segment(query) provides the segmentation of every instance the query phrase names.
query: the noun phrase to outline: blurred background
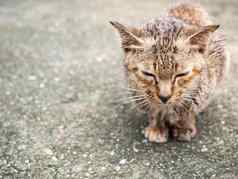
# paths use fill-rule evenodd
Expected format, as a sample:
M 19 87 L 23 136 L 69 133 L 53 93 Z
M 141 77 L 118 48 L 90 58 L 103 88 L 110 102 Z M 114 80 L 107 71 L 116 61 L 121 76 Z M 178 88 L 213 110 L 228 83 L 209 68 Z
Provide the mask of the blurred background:
M 227 46 L 231 52 L 232 62 L 230 73 L 221 89 L 217 90 L 217 97 L 199 119 L 199 135 L 190 143 L 182 143 L 171 141 L 164 145 L 148 143 L 141 132 L 147 123 L 145 114 L 138 112 L 133 104 L 124 104 L 119 99 L 126 96 L 122 62 L 123 53 L 120 48 L 120 39 L 114 30 L 107 21 L 116 20 L 129 25 L 144 23 L 152 18 L 159 17 L 173 1 L 164 0 L 38 0 L 0 0 L 0 177 L 5 179 L 18 178 L 55 178 L 97 179 L 106 178 L 164 179 L 177 178 L 187 179 L 195 178 L 234 179 L 238 177 L 238 92 L 237 72 L 238 62 L 238 38 L 237 34 L 238 24 L 238 0 L 200 0 L 201 3 L 213 17 L 215 23 L 219 24 L 227 39 Z

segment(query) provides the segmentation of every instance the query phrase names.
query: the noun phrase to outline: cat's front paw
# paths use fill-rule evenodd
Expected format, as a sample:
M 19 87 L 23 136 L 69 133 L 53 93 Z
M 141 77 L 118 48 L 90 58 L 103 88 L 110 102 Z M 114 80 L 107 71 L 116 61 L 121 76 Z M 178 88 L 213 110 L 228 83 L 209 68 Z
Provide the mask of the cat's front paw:
M 196 136 L 197 132 L 196 128 L 192 129 L 194 130 L 188 129 L 182 129 L 174 128 L 173 130 L 172 128 L 172 133 L 173 137 L 179 141 L 188 142 L 192 140 L 192 138 L 194 138 Z
M 157 127 L 148 127 L 146 128 L 145 129 L 145 136 L 150 142 L 163 143 L 167 142 L 168 138 L 168 133 L 167 129 L 161 129 Z

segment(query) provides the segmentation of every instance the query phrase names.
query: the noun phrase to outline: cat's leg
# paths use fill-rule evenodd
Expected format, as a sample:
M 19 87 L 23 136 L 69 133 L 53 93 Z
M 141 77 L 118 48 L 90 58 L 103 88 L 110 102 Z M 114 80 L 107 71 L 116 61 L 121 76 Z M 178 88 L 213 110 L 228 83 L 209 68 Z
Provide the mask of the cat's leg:
M 149 118 L 149 126 L 145 128 L 145 136 L 150 142 L 163 143 L 167 142 L 168 138 L 168 129 L 164 122 L 159 119 L 160 117 L 159 112 L 155 111 L 150 111 L 148 116 Z
M 197 133 L 196 122 L 196 118 L 194 113 L 190 112 L 185 117 L 184 115 L 182 119 L 178 120 L 176 124 L 172 127 L 172 133 L 173 137 L 180 141 L 191 141 L 191 139 L 195 137 Z

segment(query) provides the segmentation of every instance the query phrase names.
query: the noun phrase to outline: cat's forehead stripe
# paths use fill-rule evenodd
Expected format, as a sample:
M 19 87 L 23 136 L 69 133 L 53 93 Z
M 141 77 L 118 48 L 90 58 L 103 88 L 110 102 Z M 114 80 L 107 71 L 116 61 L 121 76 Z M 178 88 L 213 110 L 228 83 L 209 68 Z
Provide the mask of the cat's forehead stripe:
M 175 41 L 178 37 L 181 31 L 184 24 L 177 19 L 175 19 L 171 17 L 165 17 L 167 18 L 160 19 L 156 19 L 149 23 L 145 25 L 144 30 L 146 31 L 149 38 L 152 36 L 154 40 L 154 45 L 152 46 L 156 48 L 155 52 L 156 52 L 158 63 L 159 67 L 160 65 L 163 69 L 167 69 L 164 72 L 168 73 L 169 71 L 173 71 L 175 62 L 174 62 L 173 58 L 171 58 L 170 54 L 174 47 Z

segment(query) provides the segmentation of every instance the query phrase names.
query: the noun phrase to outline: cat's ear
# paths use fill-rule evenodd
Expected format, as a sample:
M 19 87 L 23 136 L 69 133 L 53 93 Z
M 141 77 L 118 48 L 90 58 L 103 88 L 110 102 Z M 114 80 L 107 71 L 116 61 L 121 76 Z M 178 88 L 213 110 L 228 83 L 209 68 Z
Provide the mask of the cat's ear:
M 199 28 L 196 32 L 189 36 L 188 40 L 190 44 L 194 48 L 198 49 L 199 52 L 202 53 L 206 50 L 209 38 L 209 36 L 219 28 L 219 25 L 207 25 L 209 26 L 204 26 Z
M 129 51 L 133 49 L 143 49 L 143 46 L 144 42 L 142 38 L 141 39 L 143 32 L 137 28 L 127 27 L 119 23 L 114 21 L 110 21 L 110 24 L 119 32 L 121 39 L 122 47 L 125 51 Z

